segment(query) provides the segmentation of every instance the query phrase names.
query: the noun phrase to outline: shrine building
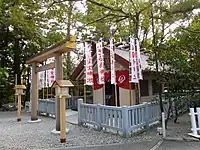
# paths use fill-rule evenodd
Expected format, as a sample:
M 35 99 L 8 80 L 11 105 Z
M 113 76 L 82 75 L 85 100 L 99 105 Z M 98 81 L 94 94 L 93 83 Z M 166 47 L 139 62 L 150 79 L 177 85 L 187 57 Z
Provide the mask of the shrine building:
M 116 90 L 114 85 L 110 83 L 110 53 L 109 46 L 104 46 L 103 50 L 104 56 L 105 81 L 105 85 L 98 84 L 97 63 L 96 47 L 93 42 L 92 48 L 93 68 L 93 79 L 94 83 L 93 86 L 87 86 L 87 96 L 92 96 L 92 102 L 89 103 L 99 104 L 103 104 L 112 106 L 116 106 L 116 101 L 118 106 L 128 105 L 136 105 L 136 92 L 134 82 L 130 86 L 129 79 L 129 45 L 122 44 L 115 44 L 115 57 L 116 79 Z M 141 64 L 142 70 L 143 80 L 140 80 L 140 97 L 141 95 L 140 103 L 145 102 L 151 101 L 154 96 L 158 95 L 159 89 L 158 82 L 157 84 L 156 79 L 155 66 L 149 66 L 147 61 L 148 59 L 148 54 L 141 50 Z M 83 88 L 85 76 L 84 57 L 81 62 L 77 66 L 72 74 L 71 79 L 75 86 L 73 93 L 74 96 L 84 96 Z M 115 97 L 117 99 L 115 102 Z M 162 90 L 163 92 L 163 85 Z

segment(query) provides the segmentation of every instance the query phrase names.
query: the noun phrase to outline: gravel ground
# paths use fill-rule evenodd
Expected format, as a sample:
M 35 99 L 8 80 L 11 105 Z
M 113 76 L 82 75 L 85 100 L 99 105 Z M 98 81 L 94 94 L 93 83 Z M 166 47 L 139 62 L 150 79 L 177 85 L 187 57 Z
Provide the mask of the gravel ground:
M 178 137 L 182 138 L 184 137 L 188 137 L 188 133 L 189 133 L 193 132 L 191 130 L 191 122 L 190 117 L 188 113 L 186 113 L 181 116 L 179 116 L 177 122 L 178 120 L 178 123 L 174 123 L 174 119 L 170 120 L 169 121 L 167 127 L 169 128 L 166 131 L 168 137 Z
M 23 113 L 22 122 L 20 123 L 16 122 L 16 118 L 17 112 L 0 112 L 0 150 L 9 149 L 13 150 L 36 149 L 40 149 L 59 148 L 77 146 L 93 145 L 110 144 L 119 143 L 123 144 L 126 143 L 130 143 L 144 141 L 149 141 L 154 140 L 160 138 L 156 133 L 156 129 L 153 128 L 139 135 L 128 138 L 122 138 L 121 136 L 108 133 L 103 132 L 105 131 L 96 131 L 92 128 L 88 128 L 71 124 L 67 124 L 67 128 L 71 129 L 67 136 L 67 144 L 63 145 L 59 143 L 59 135 L 50 134 L 55 127 L 55 119 L 45 117 L 41 117 L 42 121 L 43 122 L 31 124 L 27 122 L 30 118 L 28 113 Z
M 199 150 L 200 148 L 199 149 L 200 145 L 200 142 L 192 142 L 176 141 L 164 141 L 157 150 Z

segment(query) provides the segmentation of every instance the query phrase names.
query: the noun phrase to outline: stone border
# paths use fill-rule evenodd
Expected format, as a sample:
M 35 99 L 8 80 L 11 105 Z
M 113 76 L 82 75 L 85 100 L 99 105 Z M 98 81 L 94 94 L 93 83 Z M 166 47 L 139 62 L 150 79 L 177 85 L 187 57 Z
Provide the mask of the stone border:
M 32 121 L 33 120 L 29 120 L 28 123 L 37 123 L 43 121 L 40 119 L 39 119 Z
M 50 132 L 55 135 L 59 135 L 60 133 L 60 131 L 58 131 L 55 129 L 54 129 Z M 69 129 L 67 127 L 66 130 L 66 134 L 69 133 Z

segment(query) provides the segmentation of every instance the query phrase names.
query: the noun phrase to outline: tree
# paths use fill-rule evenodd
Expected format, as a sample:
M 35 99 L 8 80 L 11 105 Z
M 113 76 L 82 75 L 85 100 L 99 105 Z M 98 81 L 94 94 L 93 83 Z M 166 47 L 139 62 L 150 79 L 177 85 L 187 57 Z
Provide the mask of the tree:
M 66 16 L 68 8 L 64 7 L 68 4 L 64 3 L 56 3 L 52 0 L 45 2 L 41 0 L 36 2 L 33 0 L 28 1 L 26 0 L 21 0 L 13 2 L 12 0 L 2 0 L 0 3 L 0 35 L 1 33 L 0 42 L 0 67 L 4 67 L 8 68 L 9 77 L 11 85 L 10 89 L 13 89 L 14 83 L 15 74 L 17 74 L 17 80 L 18 84 L 21 84 L 21 79 L 22 75 L 28 86 L 27 91 L 29 91 L 29 84 L 30 69 L 26 68 L 28 67 L 25 62 L 30 57 L 49 46 L 54 44 L 62 40 L 66 37 L 66 31 L 65 24 Z M 2 94 L 6 97 L 9 97 L 10 93 L 5 92 Z M 49 4 L 54 4 L 50 7 Z

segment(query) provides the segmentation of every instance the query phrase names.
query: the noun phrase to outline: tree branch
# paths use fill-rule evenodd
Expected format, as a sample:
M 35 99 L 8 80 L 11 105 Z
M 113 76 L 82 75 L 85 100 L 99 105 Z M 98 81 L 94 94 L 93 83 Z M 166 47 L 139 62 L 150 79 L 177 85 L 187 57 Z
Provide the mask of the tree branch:
M 99 18 L 89 23 L 86 24 L 85 26 L 88 26 L 89 25 L 97 22 L 105 20 L 107 18 L 111 16 L 116 16 L 116 17 L 123 17 L 123 19 L 122 18 L 118 20 L 121 21 L 124 20 L 124 18 L 127 18 L 127 16 L 119 16 L 115 14 L 109 14 L 103 17 Z M 121 19 L 122 19 L 122 20 Z
M 129 15 L 126 13 L 121 9 L 116 9 L 112 7 L 104 5 L 105 4 L 101 3 L 91 0 L 86 0 L 92 4 L 93 4 L 97 6 L 105 8 L 109 10 L 118 12 L 122 13 L 126 15 Z

